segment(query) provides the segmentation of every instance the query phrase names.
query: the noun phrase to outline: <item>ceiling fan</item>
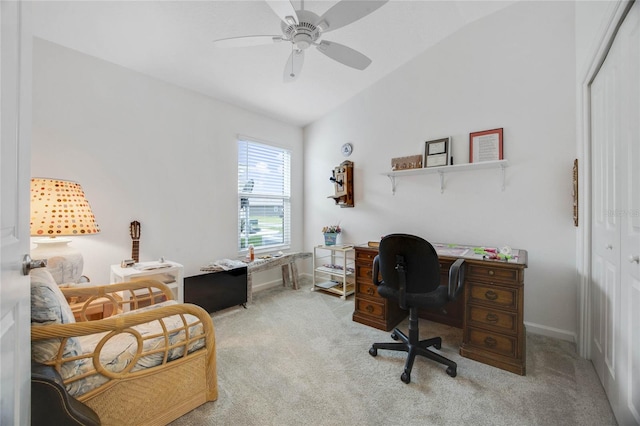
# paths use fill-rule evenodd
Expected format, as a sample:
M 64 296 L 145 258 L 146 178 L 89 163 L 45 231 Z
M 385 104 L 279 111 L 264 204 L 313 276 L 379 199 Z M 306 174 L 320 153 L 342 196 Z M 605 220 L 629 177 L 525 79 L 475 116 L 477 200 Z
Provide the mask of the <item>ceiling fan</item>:
M 272 9 L 281 20 L 282 35 L 255 35 L 227 38 L 214 41 L 214 45 L 220 47 L 243 47 L 282 42 L 289 42 L 292 46 L 292 51 L 285 66 L 283 77 L 285 82 L 291 82 L 297 79 L 301 71 L 304 60 L 305 50 L 312 46 L 322 53 L 340 63 L 359 70 L 363 70 L 369 66 L 372 61 L 365 55 L 351 48 L 341 44 L 321 39 L 324 34 L 352 23 L 366 16 L 384 5 L 389 0 L 341 0 L 320 16 L 310 11 L 304 9 L 304 1 L 300 10 L 296 10 L 289 0 L 264 0 Z

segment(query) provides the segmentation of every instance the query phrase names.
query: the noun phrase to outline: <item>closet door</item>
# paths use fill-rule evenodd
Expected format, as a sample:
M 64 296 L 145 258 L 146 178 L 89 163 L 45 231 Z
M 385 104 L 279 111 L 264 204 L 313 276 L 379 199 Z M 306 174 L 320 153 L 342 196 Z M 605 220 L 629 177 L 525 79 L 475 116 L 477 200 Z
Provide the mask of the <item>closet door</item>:
M 621 26 L 604 63 L 591 85 L 592 189 L 592 346 L 592 360 L 617 418 L 619 424 L 640 424 L 640 268 L 637 261 L 640 250 L 640 15 L 640 5 L 634 4 Z

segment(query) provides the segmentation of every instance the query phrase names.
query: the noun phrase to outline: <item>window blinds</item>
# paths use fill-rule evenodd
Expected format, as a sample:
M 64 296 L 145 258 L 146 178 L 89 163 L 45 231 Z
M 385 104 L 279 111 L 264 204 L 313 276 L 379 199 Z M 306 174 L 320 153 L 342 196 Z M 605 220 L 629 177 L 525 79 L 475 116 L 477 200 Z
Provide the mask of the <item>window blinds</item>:
M 284 248 L 290 244 L 290 172 L 291 154 L 289 150 L 253 141 L 246 138 L 238 138 L 238 248 L 240 252 L 247 251 L 249 245 L 253 245 L 255 249 L 273 249 Z

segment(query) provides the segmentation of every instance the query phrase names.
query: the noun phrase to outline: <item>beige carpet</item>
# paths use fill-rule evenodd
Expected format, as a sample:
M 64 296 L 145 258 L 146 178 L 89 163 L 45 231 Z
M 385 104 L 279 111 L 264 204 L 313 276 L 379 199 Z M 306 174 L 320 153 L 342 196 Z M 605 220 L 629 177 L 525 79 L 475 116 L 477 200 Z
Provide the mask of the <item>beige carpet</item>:
M 368 350 L 372 342 L 391 341 L 388 333 L 352 321 L 353 295 L 345 301 L 322 292 L 311 292 L 308 282 L 298 291 L 279 287 L 257 293 L 248 309 L 236 308 L 213 315 L 216 335 L 219 389 L 219 399 L 198 408 L 177 420 L 172 425 L 507 425 L 616 425 L 615 419 L 591 363 L 577 356 L 573 344 L 533 334 L 527 336 L 527 376 L 520 376 L 461 357 L 457 349 L 461 340 L 461 330 L 422 320 L 420 324 L 421 338 L 443 336 L 442 354 L 458 363 L 458 376 L 452 379 L 445 372 L 446 367 L 424 359 L 416 359 L 409 385 L 400 381 L 404 363 L 404 354 L 380 350 L 376 358 L 369 356 Z M 399 327 L 406 331 L 406 319 Z

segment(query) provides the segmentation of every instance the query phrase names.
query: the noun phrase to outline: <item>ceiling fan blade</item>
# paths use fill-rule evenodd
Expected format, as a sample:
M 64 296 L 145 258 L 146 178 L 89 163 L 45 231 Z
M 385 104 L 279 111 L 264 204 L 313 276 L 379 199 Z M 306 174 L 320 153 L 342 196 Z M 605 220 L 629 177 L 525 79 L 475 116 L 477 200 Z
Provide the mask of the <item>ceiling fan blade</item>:
M 359 70 L 363 70 L 371 64 L 371 59 L 359 52 L 353 49 L 338 43 L 330 42 L 325 40 L 318 44 L 317 48 L 320 52 L 333 59 L 343 64 Z
M 385 4 L 389 0 L 342 0 L 325 12 L 319 19 L 316 25 L 320 27 L 323 32 L 332 31 L 347 25 L 360 19 L 376 10 Z
M 216 40 L 213 42 L 215 47 L 229 48 L 242 47 L 247 47 L 260 45 L 271 44 L 277 42 L 282 41 L 282 36 L 278 35 L 256 35 L 254 36 L 246 36 L 234 37 Z
M 301 71 L 304 61 L 304 51 L 294 49 L 289 57 L 284 70 L 283 75 L 283 79 L 285 83 L 295 81 L 298 77 Z
M 295 9 L 289 0 L 265 0 L 266 2 L 278 16 L 281 20 L 290 25 L 297 24 L 298 22 L 298 18 Z

